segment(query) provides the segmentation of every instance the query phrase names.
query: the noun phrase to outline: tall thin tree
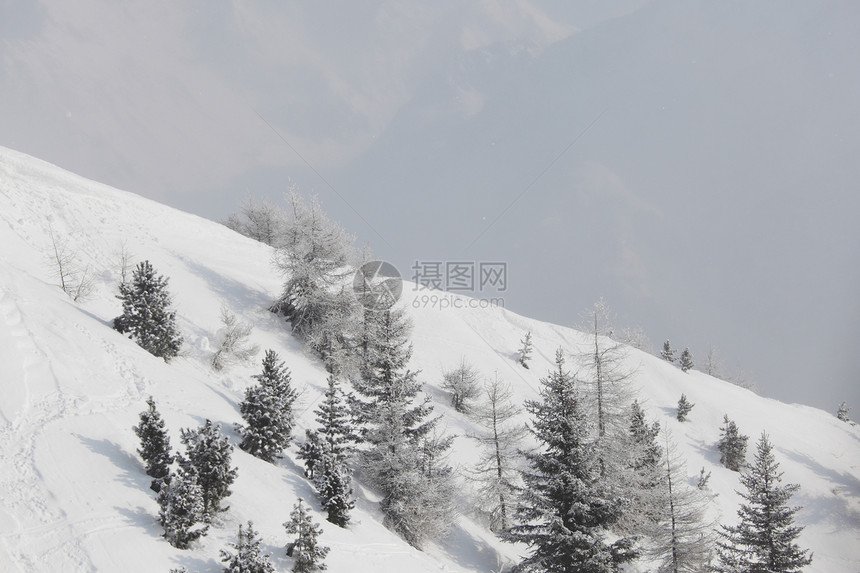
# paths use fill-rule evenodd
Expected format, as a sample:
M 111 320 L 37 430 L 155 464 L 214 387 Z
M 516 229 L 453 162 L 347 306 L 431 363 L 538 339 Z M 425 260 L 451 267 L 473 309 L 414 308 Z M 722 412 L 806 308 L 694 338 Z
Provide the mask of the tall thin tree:
M 478 495 L 479 505 L 490 515 L 490 528 L 494 531 L 506 530 L 511 524 L 510 516 L 518 481 L 518 452 L 520 444 L 529 431 L 525 425 L 515 422 L 523 410 L 512 402 L 512 391 L 510 385 L 500 381 L 497 372 L 493 379 L 485 384 L 483 390 L 483 397 L 472 411 L 471 416 L 480 427 L 479 431 L 468 435 L 481 445 L 481 454 L 474 468 L 474 478 L 478 485 Z
M 658 573 L 690 573 L 706 571 L 712 558 L 714 538 L 713 523 L 707 519 L 706 512 L 708 499 L 700 489 L 695 489 L 687 485 L 685 466 L 668 435 L 665 435 L 665 452 L 662 462 L 662 478 L 659 484 L 659 503 L 656 507 L 656 519 L 648 536 L 651 541 L 648 554 L 656 559 L 659 564 Z

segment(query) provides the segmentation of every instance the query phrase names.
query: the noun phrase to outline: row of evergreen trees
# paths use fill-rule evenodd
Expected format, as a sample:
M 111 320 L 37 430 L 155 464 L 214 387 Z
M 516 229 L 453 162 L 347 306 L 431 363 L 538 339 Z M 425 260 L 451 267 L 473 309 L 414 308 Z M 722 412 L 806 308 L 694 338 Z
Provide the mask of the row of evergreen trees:
M 187 447 L 184 455 L 171 453 L 169 437 L 163 420 L 151 396 L 147 401 L 148 409 L 140 414 L 140 424 L 133 429 L 142 442 L 138 452 L 144 460 L 146 472 L 152 477 L 151 488 L 158 492 L 159 519 L 164 531 L 163 535 L 170 544 L 181 549 L 187 549 L 194 541 L 207 534 L 214 515 L 227 510 L 221 503 L 231 493 L 229 488 L 237 476 L 237 468 L 231 468 L 232 447 L 226 437 L 220 435 L 220 427 L 206 420 L 203 426 L 195 430 L 181 429 L 181 441 Z M 308 572 L 325 569 L 324 559 L 329 549 L 318 544 L 321 531 L 300 499 L 294 507 L 289 521 L 284 524 L 287 533 L 297 537 L 286 546 L 286 554 L 294 559 L 293 572 Z M 234 552 L 223 550 L 221 554 L 227 572 L 241 571 L 258 572 L 274 571 L 268 556 L 260 552 L 257 535 L 250 521 L 245 532 L 240 525 L 237 544 L 232 544 Z M 276 362 L 270 351 L 264 364 L 264 375 L 258 376 L 261 380 Z M 260 451 L 269 454 L 273 450 L 265 448 Z
M 285 545 L 285 554 L 293 559 L 292 573 L 310 573 L 327 569 L 325 559 L 330 549 L 320 544 L 318 539 L 321 533 L 320 525 L 314 522 L 301 498 L 293 507 L 289 520 L 283 524 L 287 534 L 293 536 L 293 540 Z M 275 569 L 270 559 L 271 555 L 263 553 L 260 544 L 259 533 L 253 529 L 253 522 L 248 521 L 247 529 L 243 530 L 243 525 L 239 526 L 237 543 L 230 543 L 232 550 L 220 550 L 221 563 L 225 563 L 224 573 L 274 573 Z
M 184 454 L 171 452 L 168 432 L 152 397 L 147 400 L 148 409 L 140 414 L 140 424 L 133 428 L 142 443 L 138 452 L 144 460 L 146 473 L 153 478 L 150 488 L 158 493 L 159 515 L 165 538 L 176 547 L 184 549 L 192 542 L 207 533 L 209 524 L 215 514 L 227 510 L 220 503 L 231 493 L 229 488 L 237 476 L 237 468 L 231 468 L 232 447 L 226 437 L 221 435 L 220 427 L 207 419 L 203 425 L 196 429 L 181 429 L 179 438 L 185 447 Z

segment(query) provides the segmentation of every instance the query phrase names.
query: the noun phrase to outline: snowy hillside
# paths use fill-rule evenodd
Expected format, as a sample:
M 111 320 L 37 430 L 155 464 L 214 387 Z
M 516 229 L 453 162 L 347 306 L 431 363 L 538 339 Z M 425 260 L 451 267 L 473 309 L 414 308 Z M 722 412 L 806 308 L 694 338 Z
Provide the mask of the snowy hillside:
M 383 527 L 373 492 L 360 488 L 352 525 L 344 530 L 325 522 L 293 451 L 274 466 L 236 449 L 232 460 L 239 470 L 227 511 L 193 551 L 176 550 L 162 539 L 154 497 L 136 450 L 139 444 L 132 430 L 149 394 L 155 397 L 177 448 L 179 428 L 198 427 L 206 418 L 220 424 L 233 443 L 241 394 L 259 368 L 259 361 L 216 374 L 209 365 L 223 305 L 254 326 L 253 342 L 280 352 L 300 390 L 300 430 L 309 425 L 327 377 L 319 362 L 288 334 L 284 322 L 265 310 L 281 289 L 281 280 L 270 264 L 270 249 L 220 225 L 81 178 L 14 151 L 0 148 L 0 571 L 164 571 L 185 565 L 189 571 L 220 571 L 218 551 L 234 539 L 238 524 L 253 520 L 278 570 L 289 570 L 283 526 L 297 497 L 309 501 L 324 529 L 322 543 L 331 547 L 329 571 L 496 571 L 517 561 L 524 548 L 500 542 L 465 511 L 449 537 L 419 553 Z M 691 481 L 701 466 L 713 472 L 710 485 L 717 495 L 709 509 L 725 523 L 734 523 L 739 475 L 722 467 L 715 445 L 723 415 L 728 413 L 753 442 L 764 429 L 769 433 L 787 481 L 803 485 L 793 502 L 804 507 L 797 519 L 805 528 L 799 543 L 815 552 L 810 572 L 857 572 L 860 556 L 860 431 L 820 410 L 773 401 L 697 372 L 685 373 L 655 357 L 632 350 L 628 359 L 638 369 L 634 383 L 649 415 L 670 430 L 687 462 Z M 450 433 L 458 434 L 450 462 L 465 468 L 474 460 L 474 445 L 464 436 L 472 423 L 451 409 L 441 385 L 442 371 L 454 367 L 464 356 L 487 377 L 494 372 L 513 385 L 517 399 L 532 398 L 559 345 L 573 354 L 587 339 L 572 329 L 527 319 L 499 308 L 414 308 L 417 294 L 407 282 L 402 303 L 414 319 L 412 362 Z M 135 262 L 148 259 L 168 279 L 184 341 L 182 355 L 167 365 L 110 328 L 121 307 L 115 296 L 124 248 Z M 51 260 L 50 231 L 96 278 L 91 298 L 76 305 L 58 288 Z M 526 329 L 532 332 L 536 351 L 529 371 L 518 367 L 513 359 Z M 697 405 L 685 424 L 674 420 L 675 405 L 682 392 Z

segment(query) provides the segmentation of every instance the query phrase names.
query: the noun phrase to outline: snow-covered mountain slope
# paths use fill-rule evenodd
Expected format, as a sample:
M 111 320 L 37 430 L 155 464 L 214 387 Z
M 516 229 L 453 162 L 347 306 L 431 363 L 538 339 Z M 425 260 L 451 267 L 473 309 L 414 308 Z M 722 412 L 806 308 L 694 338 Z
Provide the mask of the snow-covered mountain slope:
M 220 424 L 235 444 L 239 402 L 259 363 L 216 373 L 209 367 L 222 305 L 254 325 L 253 342 L 279 352 L 301 390 L 300 429 L 313 423 L 313 410 L 327 378 L 320 364 L 290 336 L 283 322 L 265 309 L 281 288 L 280 278 L 270 265 L 270 248 L 238 235 L 220 225 L 84 179 L 19 153 L 0 148 L 0 571 L 164 571 L 184 565 L 191 571 L 219 571 L 218 551 L 234 539 L 238 524 L 252 519 L 279 571 L 291 567 L 282 550 L 287 538 L 281 525 L 298 497 L 309 500 L 325 530 L 321 541 L 332 548 L 327 560 L 330 571 L 495 571 L 515 561 L 524 548 L 501 543 L 465 511 L 449 537 L 419 553 L 383 527 L 373 492 L 361 488 L 352 526 L 344 530 L 325 522 L 292 452 L 275 466 L 236 450 L 232 459 L 240 471 L 221 522 L 192 551 L 175 550 L 160 537 L 156 506 L 132 430 L 147 396 L 154 395 L 177 447 L 179 428 L 199 426 L 206 417 Z M 634 384 L 650 416 L 668 428 L 686 458 L 691 480 L 701 466 L 712 472 L 712 514 L 732 523 L 738 500 L 738 475 L 721 467 L 715 445 L 724 412 L 754 441 L 764 429 L 770 434 L 787 481 L 803 484 L 793 502 L 804 506 L 797 519 L 805 528 L 799 542 L 816 553 L 810 572 L 856 572 L 860 562 L 860 432 L 828 413 L 804 406 L 782 404 L 696 372 L 687 374 L 654 357 L 632 350 L 628 359 L 637 369 Z M 494 372 L 513 385 L 518 400 L 533 397 L 559 346 L 574 354 L 586 339 L 576 330 L 524 318 L 500 308 L 458 308 L 429 304 L 406 282 L 403 303 L 414 319 L 414 363 L 449 432 L 458 434 L 451 462 L 466 468 L 474 458 L 474 445 L 464 436 L 472 423 L 449 409 L 440 374 L 465 357 L 488 377 Z M 167 277 L 185 342 L 182 355 L 168 364 L 148 354 L 109 327 L 121 308 L 115 296 L 124 248 L 135 262 L 147 259 Z M 51 260 L 50 230 L 96 279 L 91 299 L 76 305 L 57 285 Z M 525 330 L 532 330 L 536 353 L 528 371 L 517 366 L 513 359 Z M 675 404 L 683 391 L 696 406 L 685 424 L 674 420 Z

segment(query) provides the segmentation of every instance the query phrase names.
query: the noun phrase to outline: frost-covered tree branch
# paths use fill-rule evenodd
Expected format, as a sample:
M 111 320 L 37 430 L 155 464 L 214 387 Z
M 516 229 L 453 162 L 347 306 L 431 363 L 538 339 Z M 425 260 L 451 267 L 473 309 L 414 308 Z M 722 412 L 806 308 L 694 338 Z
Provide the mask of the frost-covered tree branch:
M 218 336 L 219 340 L 218 348 L 214 354 L 211 363 L 213 368 L 219 371 L 232 364 L 249 362 L 259 351 L 259 346 L 255 344 L 249 344 L 249 339 L 252 329 L 251 325 L 241 321 L 225 306 L 221 306 L 221 321 L 224 326 L 219 331 Z

